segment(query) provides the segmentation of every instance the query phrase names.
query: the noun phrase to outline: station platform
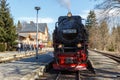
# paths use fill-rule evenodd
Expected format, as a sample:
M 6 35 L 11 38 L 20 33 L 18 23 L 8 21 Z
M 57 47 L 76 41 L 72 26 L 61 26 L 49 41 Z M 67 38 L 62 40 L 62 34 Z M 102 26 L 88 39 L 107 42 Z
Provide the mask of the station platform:
M 43 70 L 47 64 L 53 60 L 53 56 L 52 52 L 45 52 L 47 53 L 40 54 L 38 55 L 38 59 L 36 59 L 36 56 L 30 56 L 32 57 L 22 59 L 17 61 L 13 61 L 9 63 L 1 63 L 0 66 L 0 80 L 31 80 L 28 78 L 34 78 L 34 77 L 37 73 L 38 72 L 43 71 Z

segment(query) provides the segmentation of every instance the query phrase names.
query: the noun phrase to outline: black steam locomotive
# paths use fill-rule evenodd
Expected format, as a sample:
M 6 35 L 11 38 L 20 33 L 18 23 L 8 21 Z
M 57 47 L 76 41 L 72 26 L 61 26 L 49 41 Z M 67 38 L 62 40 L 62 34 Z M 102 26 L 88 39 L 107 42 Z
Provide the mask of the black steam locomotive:
M 63 70 L 61 69 L 74 70 L 85 70 L 87 66 L 87 59 L 88 55 L 86 54 L 88 54 L 87 47 L 88 37 L 88 33 L 85 27 L 82 23 L 82 20 L 80 16 L 72 16 L 72 14 L 70 12 L 66 15 L 68 16 L 60 16 L 59 18 L 57 23 L 56 21 L 55 29 L 53 33 L 53 40 L 54 54 L 55 58 L 53 66 L 54 69 Z

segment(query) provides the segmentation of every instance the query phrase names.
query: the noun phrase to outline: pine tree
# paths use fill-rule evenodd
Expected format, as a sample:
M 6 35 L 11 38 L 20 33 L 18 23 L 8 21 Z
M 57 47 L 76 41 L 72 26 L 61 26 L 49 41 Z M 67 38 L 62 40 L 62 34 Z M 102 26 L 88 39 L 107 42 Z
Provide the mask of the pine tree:
M 0 27 L 0 43 L 4 43 L 5 42 L 5 38 L 6 34 L 4 30 L 4 28 Z
M 20 21 L 18 21 L 17 26 L 17 33 L 19 33 L 21 31 L 22 27 L 22 25 Z
M 89 29 L 94 26 L 95 26 L 96 22 L 96 16 L 94 11 L 90 11 L 86 21 L 86 27 Z
M 94 11 L 90 11 L 86 21 L 86 27 L 88 28 L 89 36 L 89 42 L 90 48 L 97 48 L 97 44 L 96 46 L 97 42 L 97 34 L 98 30 L 97 32 L 98 29 L 96 20 L 96 16 Z
M 0 23 L 2 23 L 2 25 L 0 25 L 0 27 L 4 34 L 3 33 L 4 38 L 3 36 L 3 42 L 7 44 L 7 50 L 10 50 L 13 46 L 13 44 L 16 39 L 16 29 L 14 25 L 13 19 L 10 13 L 9 7 L 9 3 L 8 5 L 7 0 L 1 0 L 0 3 Z

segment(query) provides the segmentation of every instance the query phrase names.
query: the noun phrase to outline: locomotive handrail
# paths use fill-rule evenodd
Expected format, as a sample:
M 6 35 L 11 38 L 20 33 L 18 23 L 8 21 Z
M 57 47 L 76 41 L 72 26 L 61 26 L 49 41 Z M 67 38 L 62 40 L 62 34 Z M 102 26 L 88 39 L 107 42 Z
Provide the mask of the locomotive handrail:
M 56 28 L 58 26 L 58 22 L 56 22 L 55 25 Z
M 59 21 L 58 25 L 65 20 L 67 19 L 65 18 L 63 18 L 63 19 Z

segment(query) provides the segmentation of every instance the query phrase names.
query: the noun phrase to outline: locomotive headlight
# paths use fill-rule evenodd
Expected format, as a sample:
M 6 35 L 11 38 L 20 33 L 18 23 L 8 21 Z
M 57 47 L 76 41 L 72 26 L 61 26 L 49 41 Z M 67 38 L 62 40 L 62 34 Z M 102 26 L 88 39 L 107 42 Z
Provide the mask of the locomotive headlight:
M 72 13 L 70 12 L 68 12 L 67 16 L 70 17 L 72 17 Z
M 62 48 L 63 46 L 64 45 L 60 44 L 59 43 L 58 48 Z
M 78 43 L 77 46 L 79 48 L 82 46 L 81 43 Z

